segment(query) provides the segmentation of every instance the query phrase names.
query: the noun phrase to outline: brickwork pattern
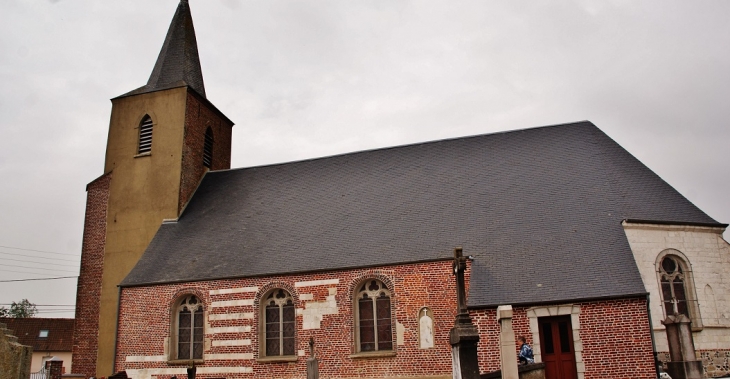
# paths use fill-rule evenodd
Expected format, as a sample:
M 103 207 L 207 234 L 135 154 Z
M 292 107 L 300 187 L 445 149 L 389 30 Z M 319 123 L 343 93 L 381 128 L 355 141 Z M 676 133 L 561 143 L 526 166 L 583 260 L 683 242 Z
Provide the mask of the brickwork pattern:
M 89 377 L 95 375 L 98 344 L 99 313 L 106 232 L 106 220 L 110 185 L 112 177 L 111 171 L 87 185 L 87 201 L 79 276 L 77 286 L 76 309 L 73 342 L 73 359 L 72 366 L 75 373 L 83 374 Z
M 254 377 L 285 378 L 305 378 L 309 339 L 313 336 L 319 361 L 320 377 L 335 378 L 451 375 L 451 356 L 448 334 L 453 324 L 456 308 L 455 283 L 452 273 L 452 262 L 447 261 L 323 273 L 209 281 L 123 289 L 116 362 L 116 370 L 126 370 L 140 378 L 150 377 L 167 378 L 184 372 L 184 364 L 169 363 L 165 344 L 170 335 L 171 307 L 183 293 L 199 293 L 206 308 L 206 337 L 205 361 L 198 366 L 198 377 L 250 378 Z M 393 333 L 395 356 L 379 357 L 351 357 L 355 352 L 353 308 L 353 295 L 358 285 L 369 278 L 377 278 L 384 282 L 391 291 Z M 293 362 L 259 362 L 259 323 L 258 298 L 275 286 L 282 286 L 292 293 L 297 311 L 297 360 Z M 420 349 L 418 342 L 418 312 L 425 305 L 433 311 L 435 348 Z M 304 314 L 318 318 L 319 325 L 309 325 L 309 329 L 304 328 Z M 332 295 L 337 305 L 336 314 L 330 307 Z
M 585 366 L 584 379 L 613 378 L 655 378 L 649 322 L 646 310 L 646 301 L 642 299 L 617 300 L 576 303 L 581 309 L 579 334 L 582 341 L 581 354 Z M 481 372 L 498 371 L 500 358 L 499 346 L 493 342 L 499 339 L 499 325 L 496 320 L 496 310 L 477 310 L 470 313 L 479 330 L 480 338 L 478 350 Z M 529 344 L 533 344 L 533 336 L 539 332 L 531 330 L 525 307 L 514 307 L 512 320 L 515 336 L 525 335 Z M 519 350 L 515 345 L 515 355 Z
M 180 212 L 190 199 L 197 187 L 203 175 L 207 169 L 203 164 L 203 153 L 206 129 L 210 127 L 213 133 L 214 141 L 211 170 L 230 169 L 232 125 L 206 102 L 202 101 L 195 95 L 188 90 L 185 121 L 185 132 L 182 153 L 182 164 L 179 203 L 178 209 Z

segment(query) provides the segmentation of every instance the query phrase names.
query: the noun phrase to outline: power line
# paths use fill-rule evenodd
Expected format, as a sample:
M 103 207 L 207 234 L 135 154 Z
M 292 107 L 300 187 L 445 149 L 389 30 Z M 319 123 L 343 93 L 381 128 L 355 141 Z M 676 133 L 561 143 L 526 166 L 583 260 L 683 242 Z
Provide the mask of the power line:
M 26 279 L 6 280 L 0 280 L 0 282 L 16 282 L 31 281 L 52 280 L 61 279 L 78 278 L 78 276 L 63 276 L 65 277 L 61 277 L 41 278 Z
M 48 305 L 38 304 L 34 304 L 34 306 L 39 307 L 72 307 L 76 306 L 74 304 L 56 305 Z M 0 303 L 0 305 L 12 305 L 12 303 Z
M 51 269 L 50 269 L 35 267 L 21 266 L 17 265 L 13 265 L 5 264 L 4 267 L 13 267 L 30 269 L 37 270 L 53 271 L 70 272 L 74 273 L 78 271 L 65 270 Z
M 3 259 L 6 261 L 11 261 L 27 263 L 35 263 L 40 264 L 57 266 L 70 267 L 78 267 L 78 265 L 67 265 L 50 262 L 41 262 L 25 260 L 21 260 L 8 258 Z
M 0 251 L 0 254 L 6 255 L 10 255 L 24 257 L 30 257 L 38 259 L 54 260 L 61 261 L 74 262 L 78 262 L 79 260 L 78 259 L 74 260 L 63 259 L 59 258 L 53 258 L 37 256 L 30 256 L 26 254 L 21 254 L 11 253 Z
M 42 253 L 53 254 L 71 256 L 81 256 L 78 254 L 74 254 L 62 253 L 46 251 L 30 249 L 16 247 L 0 245 L 0 248 L 5 248 L 18 250 L 27 251 L 38 252 Z

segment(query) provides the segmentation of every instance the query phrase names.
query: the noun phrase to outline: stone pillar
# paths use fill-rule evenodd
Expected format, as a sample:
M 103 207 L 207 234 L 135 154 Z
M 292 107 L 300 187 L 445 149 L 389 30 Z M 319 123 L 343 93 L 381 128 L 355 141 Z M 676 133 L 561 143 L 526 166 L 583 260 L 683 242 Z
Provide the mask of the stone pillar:
M 309 345 L 310 347 L 310 358 L 307 359 L 307 379 L 319 379 L 318 366 L 318 360 L 315 354 L 314 349 L 314 341 L 313 337 L 310 337 Z
M 472 323 L 466 307 L 465 279 L 464 274 L 467 257 L 462 256 L 462 248 L 458 247 L 454 251 L 454 272 L 456 276 L 457 286 L 457 290 L 458 312 L 455 321 L 455 325 L 450 332 L 450 342 L 452 346 L 452 357 L 453 379 L 480 379 L 477 350 L 477 344 L 479 340 L 479 335 L 476 326 Z
M 516 346 L 515 334 L 512 325 L 512 309 L 511 305 L 504 305 L 497 308 L 497 320 L 500 326 L 500 349 L 501 357 L 500 361 L 501 365 L 501 375 L 502 379 L 518 379 L 518 365 L 515 348 Z
M 667 373 L 674 379 L 701 379 L 703 375 L 702 361 L 696 359 L 695 351 L 691 329 L 691 320 L 682 314 L 675 314 L 667 317 L 662 323 L 665 325 L 670 354 L 671 361 L 667 363 Z
M 63 361 L 56 357 L 53 358 L 45 362 L 45 366 L 47 374 L 46 379 L 60 379 L 63 374 Z

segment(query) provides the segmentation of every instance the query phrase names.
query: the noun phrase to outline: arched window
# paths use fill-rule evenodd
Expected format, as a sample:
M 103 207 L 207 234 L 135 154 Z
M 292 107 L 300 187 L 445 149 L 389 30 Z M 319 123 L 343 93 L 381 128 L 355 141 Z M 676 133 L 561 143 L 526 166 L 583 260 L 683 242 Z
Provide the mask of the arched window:
M 205 134 L 204 142 L 203 159 L 203 163 L 205 167 L 211 168 L 212 164 L 213 154 L 213 148 L 214 142 L 212 128 L 208 127 Z
M 358 352 L 393 350 L 391 318 L 391 294 L 387 287 L 379 280 L 372 279 L 364 282 L 359 288 L 356 293 L 355 301 L 356 311 L 356 334 L 357 348 Z
M 692 328 L 701 328 L 702 324 L 697 304 L 691 268 L 685 258 L 682 257 L 680 252 L 670 249 L 663 252 L 659 255 L 657 265 L 657 270 L 663 307 L 666 317 L 675 314 L 683 314 L 692 320 Z
M 173 359 L 183 360 L 186 359 L 203 359 L 204 337 L 204 308 L 202 302 L 194 295 L 186 295 L 176 308 L 176 351 Z
M 153 121 L 149 115 L 145 115 L 140 124 L 139 129 L 138 154 L 150 153 L 152 144 Z
M 264 297 L 262 309 L 263 314 L 262 319 L 264 326 L 263 346 L 261 351 L 268 357 L 283 356 L 294 356 L 296 344 L 295 337 L 296 332 L 295 313 L 295 308 L 292 296 L 286 291 L 282 289 L 274 289 Z

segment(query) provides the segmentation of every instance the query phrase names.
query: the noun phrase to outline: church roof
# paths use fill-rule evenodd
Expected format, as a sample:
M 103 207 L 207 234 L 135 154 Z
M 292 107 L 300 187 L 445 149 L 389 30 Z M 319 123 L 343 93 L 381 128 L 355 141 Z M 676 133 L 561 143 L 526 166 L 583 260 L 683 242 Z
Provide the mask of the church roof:
M 590 122 L 568 124 L 429 142 L 274 165 L 209 172 L 177 223 L 163 223 L 144 254 L 121 286 L 130 286 L 378 266 L 451 258 L 454 246 L 463 246 L 464 254 L 473 256 L 469 295 L 469 307 L 487 307 L 502 304 L 530 304 L 640 295 L 646 294 L 621 223 L 625 219 L 656 220 L 685 223 L 718 224 Z
M 122 97 L 184 86 L 189 86 L 205 98 L 205 91 L 196 38 L 190 8 L 187 0 L 181 0 L 173 17 L 163 45 L 147 84 L 121 96 Z

